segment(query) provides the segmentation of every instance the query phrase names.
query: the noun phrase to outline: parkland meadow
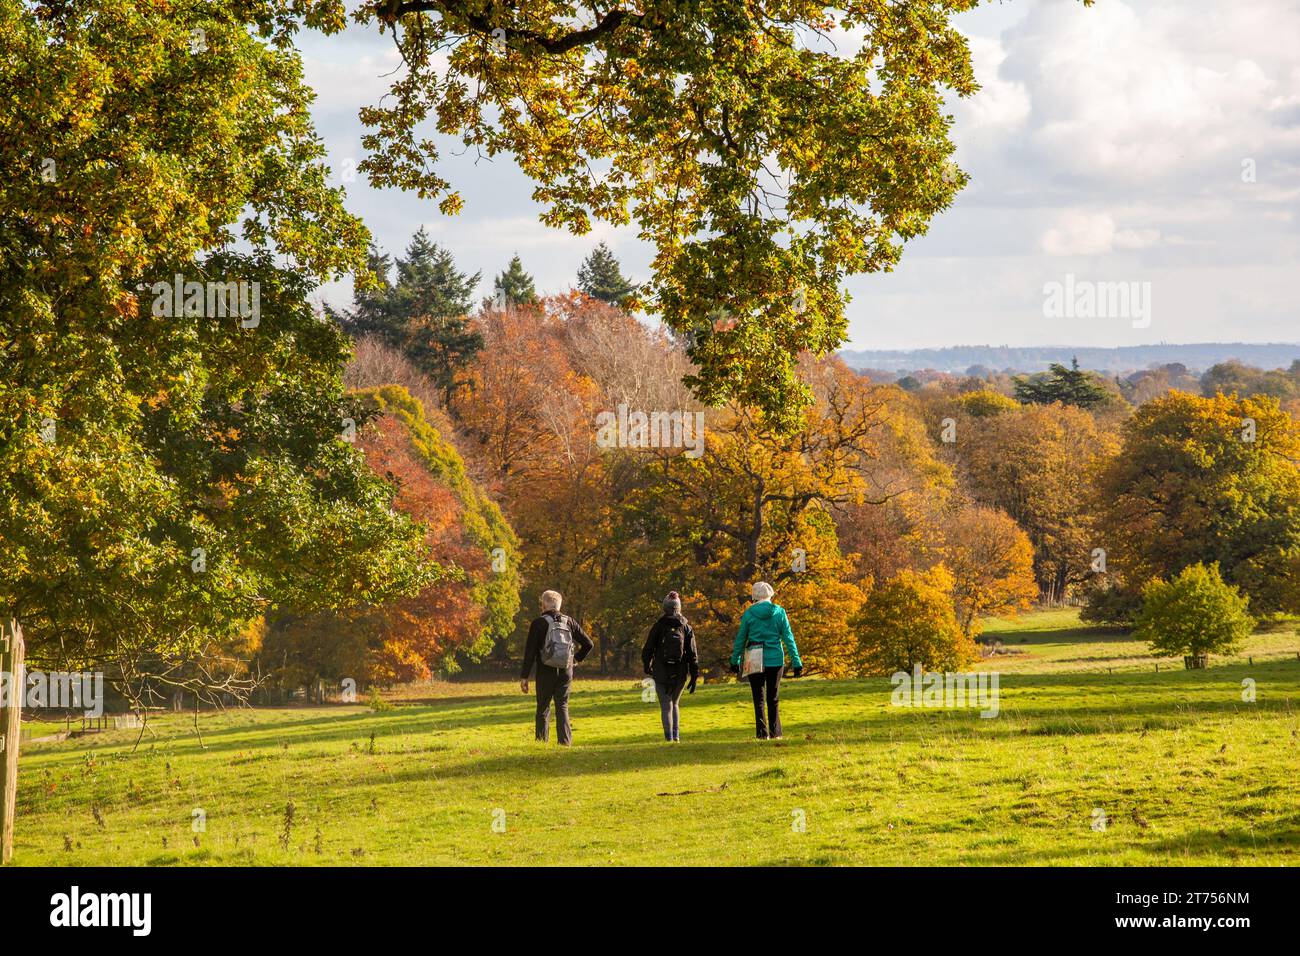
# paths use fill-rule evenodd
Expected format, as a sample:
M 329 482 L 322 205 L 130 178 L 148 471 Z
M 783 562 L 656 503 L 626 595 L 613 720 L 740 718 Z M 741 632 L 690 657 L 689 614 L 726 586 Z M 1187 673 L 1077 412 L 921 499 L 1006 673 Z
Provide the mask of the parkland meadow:
M 1300 724 L 1300 352 L 1283 345 L 1195 342 L 1114 352 L 1069 345 L 1152 319 L 1146 281 L 1055 283 L 1060 256 L 1004 264 L 1062 320 L 1059 350 L 1011 347 L 1022 311 L 985 298 L 1004 283 L 935 284 L 897 317 L 864 314 L 848 293 L 894 269 L 975 177 L 1020 210 L 1038 189 L 1055 210 L 1078 117 L 1050 116 L 1041 177 L 1001 184 L 956 162 L 965 112 L 947 106 L 980 91 L 968 0 L 897 3 L 526 3 L 150 0 L 0 1 L 0 261 L 0 686 L 24 692 L 0 695 L 0 865 L 18 865 L 1289 864 L 1297 857 Z M 572 695 L 575 748 L 533 742 L 533 699 L 508 679 L 431 679 L 532 666 L 521 639 L 544 602 L 595 640 Z M 754 742 L 749 689 L 727 675 L 746 597 L 777 601 L 793 626 L 781 741 Z M 649 625 L 684 611 L 706 681 L 683 703 L 681 745 L 662 743 L 657 705 L 637 666 Z M 37 693 L 54 676 L 108 690 L 112 706 L 149 715 L 145 727 L 72 735 Z M 996 672 L 997 707 L 900 707 L 887 675 Z M 883 337 L 945 338 L 927 315 L 1007 346 L 939 356 L 865 362 Z M 1173 336 L 1237 326 L 1258 340 L 1277 304 L 1210 294 Z M 1204 240 L 1255 233 L 1260 206 L 1235 189 L 1245 225 L 1209 220 L 1195 243 L 1162 243 L 1162 263 L 1202 276 Z M 389 688 L 367 705 L 243 707 L 344 688 Z M 1079 74 L 1088 117 L 1121 93 Z M 358 74 L 393 53 L 404 67 L 378 87 Z M 662 631 L 644 649 L 660 671 L 678 652 Z M 1202 204 L 1209 179 L 1193 170 L 1179 205 Z M 1230 129 L 1217 131 L 1220 170 L 1239 163 Z M 533 219 L 564 248 L 516 241 Z M 1055 28 L 1016 54 L 1053 56 Z M 511 163 L 461 163 L 480 148 Z M 1168 153 L 1208 162 L 1191 140 Z M 563 267 L 580 236 L 596 243 Z
M 703 684 L 683 701 L 683 741 L 675 746 L 661 741 L 657 706 L 635 679 L 578 678 L 572 698 L 575 746 L 566 750 L 532 741 L 532 698 L 507 681 L 409 685 L 378 709 L 362 705 L 235 710 L 193 715 L 155 717 L 146 732 L 123 730 L 24 747 L 14 862 L 20 865 L 672 865 L 1293 865 L 1300 856 L 1300 645 L 1291 630 L 1255 634 L 1236 655 L 1197 672 L 1164 658 L 1157 673 L 1144 645 L 1119 633 L 1080 627 L 1074 612 L 1051 611 L 989 626 L 1008 652 L 980 665 L 1000 673 L 1000 716 L 984 720 L 977 710 L 892 707 L 889 679 L 787 681 L 782 688 L 784 740 L 753 741 L 748 688 L 733 682 Z

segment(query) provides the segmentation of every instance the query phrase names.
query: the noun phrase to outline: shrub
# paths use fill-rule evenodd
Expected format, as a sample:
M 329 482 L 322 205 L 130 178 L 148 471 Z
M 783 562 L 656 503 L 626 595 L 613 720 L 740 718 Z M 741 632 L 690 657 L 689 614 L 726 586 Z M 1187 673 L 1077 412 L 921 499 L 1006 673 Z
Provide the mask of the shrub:
M 1143 589 L 1143 605 L 1136 619 L 1135 636 L 1150 643 L 1159 656 L 1185 655 L 1188 667 L 1203 666 L 1204 657 L 1210 653 L 1229 653 L 1253 630 L 1254 620 L 1248 612 L 1248 601 L 1237 589 L 1223 581 L 1217 563 L 1208 566 L 1198 563 L 1186 568 L 1170 581 L 1152 581 Z

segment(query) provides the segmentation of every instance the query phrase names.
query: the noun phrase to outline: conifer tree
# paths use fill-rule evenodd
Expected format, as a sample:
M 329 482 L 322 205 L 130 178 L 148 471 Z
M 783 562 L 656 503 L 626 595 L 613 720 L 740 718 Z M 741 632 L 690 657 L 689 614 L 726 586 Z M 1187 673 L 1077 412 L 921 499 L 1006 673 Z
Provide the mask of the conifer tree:
M 374 247 L 369 252 L 369 267 L 380 279 L 378 286 L 355 293 L 353 309 L 338 317 L 341 324 L 354 335 L 375 334 L 399 349 L 441 389 L 448 405 L 461 383 L 458 375 L 484 345 L 480 333 L 471 326 L 468 316 L 481 273 L 467 274 L 457 269 L 452 253 L 431 241 L 422 226 L 407 246 L 405 257 L 394 261 Z M 391 278 L 395 265 L 396 281 Z
M 1054 402 L 1090 409 L 1106 403 L 1109 397 L 1107 391 L 1097 382 L 1092 374 L 1080 368 L 1076 357 L 1068 368 L 1058 363 L 1052 363 L 1046 376 L 1020 377 L 1015 380 L 1015 396 L 1020 402 L 1036 404 L 1050 404 Z
M 638 287 L 622 274 L 619 262 L 605 243 L 601 241 L 580 266 L 578 277 L 579 289 L 587 295 L 612 305 L 618 305 Z
M 534 303 L 538 298 L 533 277 L 524 270 L 519 256 L 515 255 L 511 260 L 508 267 L 494 280 L 495 305 L 502 307 L 508 307 Z

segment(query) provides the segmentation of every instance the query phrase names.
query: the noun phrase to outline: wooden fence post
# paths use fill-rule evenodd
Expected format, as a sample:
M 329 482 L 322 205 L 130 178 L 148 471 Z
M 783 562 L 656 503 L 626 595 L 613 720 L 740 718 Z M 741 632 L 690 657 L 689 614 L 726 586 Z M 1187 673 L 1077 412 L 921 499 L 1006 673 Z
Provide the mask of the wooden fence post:
M 21 628 L 14 618 L 0 626 L 0 681 L 4 681 L 6 693 L 0 712 L 0 864 L 7 864 L 12 857 L 18 766 L 18 759 L 21 730 L 20 719 L 25 686 L 23 671 L 25 648 Z

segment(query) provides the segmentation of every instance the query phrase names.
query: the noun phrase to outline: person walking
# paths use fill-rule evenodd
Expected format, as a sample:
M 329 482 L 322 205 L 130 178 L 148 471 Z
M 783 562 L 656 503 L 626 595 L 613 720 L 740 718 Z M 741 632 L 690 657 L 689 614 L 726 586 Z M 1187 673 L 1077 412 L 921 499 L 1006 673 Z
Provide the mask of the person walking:
M 523 693 L 528 694 L 530 676 L 536 666 L 536 694 L 535 739 L 542 742 L 548 742 L 552 702 L 555 709 L 557 738 L 559 745 L 570 746 L 572 739 L 568 705 L 575 664 L 581 662 L 595 645 L 575 619 L 561 613 L 562 597 L 558 591 L 548 590 L 542 593 L 540 600 L 543 613 L 531 623 L 526 643 L 520 685 Z
M 642 650 L 642 657 L 645 674 L 652 676 L 660 706 L 665 741 L 679 742 L 680 700 L 684 687 L 693 695 L 698 678 L 698 656 L 694 632 L 682 612 L 680 594 L 671 590 L 662 602 L 663 613 L 652 627 Z
M 731 671 L 739 675 L 742 657 L 753 647 L 762 647 L 762 668 L 747 674 L 753 698 L 757 739 L 781 739 L 782 733 L 779 711 L 779 689 L 787 652 L 793 669 L 792 677 L 802 677 L 802 663 L 786 611 L 772 601 L 774 590 L 767 582 L 757 582 L 752 587 L 753 602 L 744 612 L 733 647 L 731 658 Z

